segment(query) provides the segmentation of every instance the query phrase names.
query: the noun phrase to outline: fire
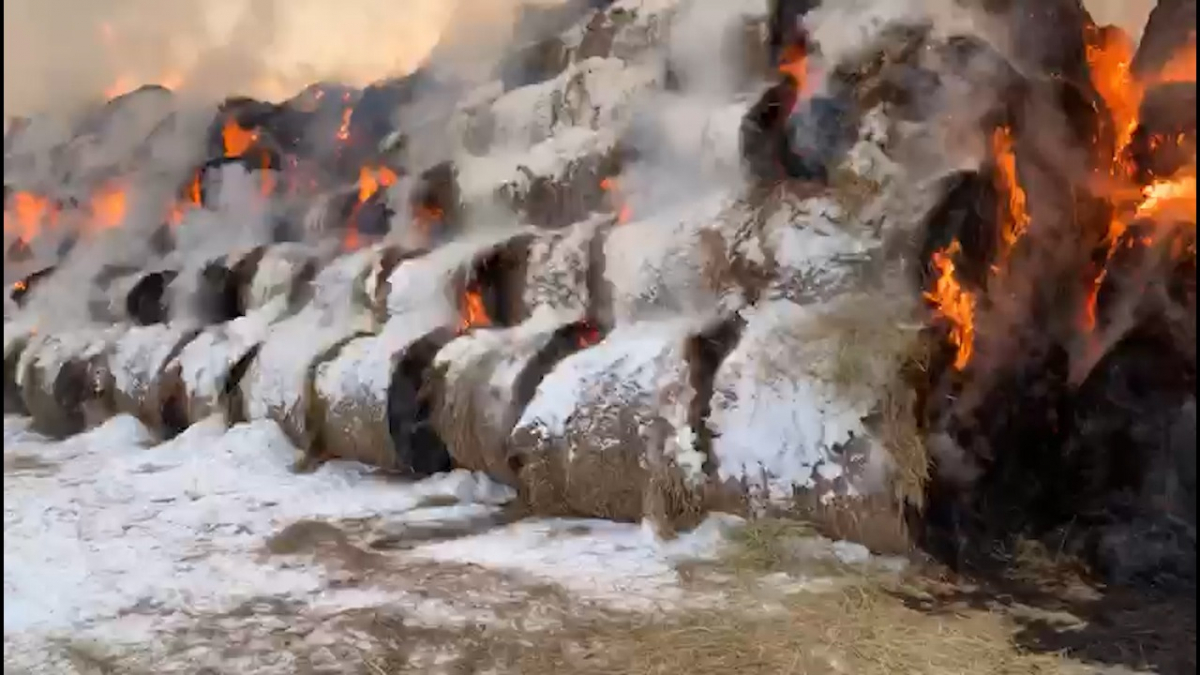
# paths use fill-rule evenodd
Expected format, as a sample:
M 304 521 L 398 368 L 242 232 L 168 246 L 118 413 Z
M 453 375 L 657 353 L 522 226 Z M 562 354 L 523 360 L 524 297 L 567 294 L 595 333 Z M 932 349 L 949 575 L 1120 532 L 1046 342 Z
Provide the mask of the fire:
M 39 232 L 43 224 L 48 220 L 53 222 L 56 215 L 56 210 L 49 199 L 30 192 L 21 191 L 15 193 L 12 198 L 12 210 L 15 223 L 15 230 L 14 234 L 22 240 L 27 242 L 33 239 Z M 9 230 L 12 226 L 7 209 L 5 215 L 5 230 Z
M 491 321 L 487 314 L 481 293 L 473 286 L 467 289 L 463 297 L 461 318 L 458 329 L 461 333 L 471 328 L 491 326 Z
M 378 167 L 364 166 L 360 168 L 358 202 L 363 203 L 369 199 L 382 187 L 386 188 L 396 183 L 398 179 L 397 174 L 387 167 Z
M 225 157 L 230 158 L 235 158 L 243 156 L 257 140 L 257 133 L 243 128 L 234 119 L 230 119 L 225 122 L 222 132 Z
M 952 257 L 961 252 L 961 246 L 957 239 L 944 249 L 933 254 L 932 261 L 939 274 L 933 289 L 924 294 L 925 298 L 934 304 L 936 312 L 950 323 L 950 339 L 957 349 L 954 365 L 955 370 L 963 370 L 969 362 L 973 353 L 975 332 L 974 323 L 976 300 L 973 294 L 963 288 L 955 277 L 955 264 Z
M 168 222 L 172 225 L 180 225 L 188 211 L 202 206 L 202 196 L 201 173 L 196 171 L 190 183 L 186 187 L 184 197 L 173 204 L 170 209 L 168 216 Z
M 91 202 L 92 225 L 99 229 L 109 229 L 120 226 L 124 222 L 127 211 L 127 194 L 120 186 L 110 185 L 102 188 L 93 195 Z
M 1003 199 L 1007 199 L 1007 203 L 1002 205 L 1000 216 L 1002 246 L 1001 259 L 1005 257 L 1028 228 L 1030 221 L 1027 206 L 1026 194 L 1018 179 L 1016 159 L 1013 148 L 1014 144 L 1011 130 L 1006 127 L 1000 127 L 993 133 L 992 146 L 997 168 L 998 190 Z
M 336 138 L 340 141 L 347 141 L 350 135 L 349 128 L 353 109 L 352 107 L 348 107 L 343 110 L 339 128 L 336 134 Z M 343 96 L 343 100 L 347 98 L 347 96 Z
M 1164 66 L 1157 77 L 1157 81 L 1163 83 L 1196 82 L 1196 35 L 1193 31 L 1186 47 L 1175 53 Z
M 1188 175 L 1155 181 L 1143 189 L 1141 202 L 1135 214 L 1135 218 L 1149 218 L 1171 212 L 1195 218 L 1196 210 L 1196 177 L 1193 173 Z
M 1136 47 L 1132 40 L 1122 29 L 1111 27 L 1093 28 L 1089 31 L 1086 52 L 1093 85 L 1105 102 L 1113 119 L 1115 136 L 1115 152 L 1119 155 L 1129 142 L 1138 124 L 1139 107 L 1144 93 L 1143 87 L 1133 76 L 1131 67 Z
M 779 73 L 791 79 L 798 91 L 803 91 L 806 83 L 807 73 L 807 52 L 804 46 L 800 44 L 791 44 L 786 47 L 781 56 L 778 68 Z
M 629 222 L 632 218 L 632 208 L 624 201 L 618 188 L 617 181 L 611 177 L 607 177 L 602 180 L 600 184 L 601 189 L 610 194 L 617 207 L 617 224 L 623 224 Z
M 598 328 L 591 324 L 587 323 L 582 325 L 578 335 L 578 347 L 582 349 L 596 344 L 601 341 L 602 336 Z

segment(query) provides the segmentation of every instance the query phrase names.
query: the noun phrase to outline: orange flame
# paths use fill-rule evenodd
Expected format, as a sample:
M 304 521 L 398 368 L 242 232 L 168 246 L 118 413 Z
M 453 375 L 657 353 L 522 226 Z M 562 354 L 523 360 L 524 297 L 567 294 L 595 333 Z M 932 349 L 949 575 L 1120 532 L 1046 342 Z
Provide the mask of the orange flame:
M 1196 177 L 1194 173 L 1167 179 L 1157 180 L 1144 188 L 1142 194 L 1142 200 L 1135 213 L 1135 218 L 1149 218 L 1169 213 L 1178 213 L 1182 217 L 1190 216 L 1194 219 L 1196 212 Z
M 235 158 L 243 156 L 257 140 L 257 132 L 243 128 L 234 119 L 230 119 L 225 122 L 222 131 L 222 137 L 225 156 L 229 158 Z
M 472 286 L 467 289 L 463 297 L 461 318 L 458 328 L 459 332 L 464 332 L 471 328 L 482 327 L 488 327 L 492 325 L 484 304 L 482 296 L 477 288 Z
M 1157 77 L 1157 81 L 1163 83 L 1196 82 L 1196 33 L 1192 31 L 1187 45 L 1173 55 L 1164 66 Z
M 781 55 L 778 67 L 778 73 L 790 78 L 798 91 L 803 91 L 806 84 L 807 74 L 807 53 L 805 47 L 800 44 L 791 44 L 786 47 Z
M 120 226 L 124 222 L 127 212 L 127 194 L 119 185 L 110 185 L 102 188 L 95 193 L 91 200 L 92 226 L 101 229 L 109 229 Z
M 602 338 L 599 329 L 589 323 L 582 326 L 577 339 L 578 347 L 582 349 L 591 346 L 600 342 Z
M 389 187 L 397 182 L 398 176 L 390 169 L 386 167 L 378 167 L 364 166 L 360 168 L 358 201 L 362 203 L 367 201 L 382 187 Z
M 1134 41 L 1121 29 L 1113 26 L 1093 27 L 1088 31 L 1086 51 L 1093 86 L 1103 99 L 1112 117 L 1114 125 L 1116 159 L 1129 142 L 1138 124 L 1139 109 L 1144 93 L 1142 85 L 1135 80 L 1131 70 L 1135 49 Z
M 621 195 L 616 179 L 611 177 L 605 177 L 600 184 L 601 189 L 609 194 L 612 200 L 616 205 L 617 218 L 616 221 L 619 224 L 624 224 L 630 221 L 633 215 L 632 209 Z
M 932 291 L 924 293 L 925 298 L 933 304 L 938 315 L 947 320 L 950 325 L 950 340 L 958 348 L 953 367 L 957 370 L 963 370 L 969 362 L 973 353 L 975 332 L 974 321 L 976 301 L 975 296 L 961 286 L 955 276 L 955 264 L 952 258 L 961 251 L 961 246 L 956 238 L 944 249 L 933 254 L 932 261 L 939 274 Z
M 340 125 L 335 137 L 340 141 L 348 141 L 350 133 L 349 127 L 353 109 L 352 107 L 348 107 L 343 110 Z M 347 99 L 349 95 L 344 95 L 343 100 Z
M 56 210 L 49 199 L 27 191 L 18 191 L 12 197 L 12 209 L 15 222 L 15 236 L 26 242 L 31 241 L 40 231 L 43 224 L 48 220 L 53 222 L 57 214 Z M 8 210 L 5 211 L 5 227 L 6 231 L 10 230 L 13 226 L 8 217 Z
M 1008 127 L 999 127 L 992 135 L 992 146 L 997 168 L 998 192 L 1008 202 L 1002 205 L 1000 216 L 1002 246 L 1000 256 L 1002 261 L 1010 253 L 1012 248 L 1029 227 L 1030 219 L 1027 208 L 1026 194 L 1018 179 L 1016 160 L 1012 132 Z

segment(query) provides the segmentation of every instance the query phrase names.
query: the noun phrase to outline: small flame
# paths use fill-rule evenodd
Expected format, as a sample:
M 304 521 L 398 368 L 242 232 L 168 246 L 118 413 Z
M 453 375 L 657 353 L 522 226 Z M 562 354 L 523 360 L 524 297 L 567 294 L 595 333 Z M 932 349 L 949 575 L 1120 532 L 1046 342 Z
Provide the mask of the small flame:
M 124 222 L 127 212 L 127 194 L 120 186 L 110 185 L 102 188 L 95 193 L 91 200 L 92 225 L 99 229 L 109 229 L 120 226 Z
M 619 224 L 624 224 L 630 221 L 633 215 L 632 209 L 622 196 L 615 178 L 611 177 L 605 177 L 600 184 L 601 189 L 609 194 L 611 199 L 616 205 L 617 218 L 616 221 Z
M 385 188 L 397 183 L 398 177 L 391 169 L 385 167 L 378 167 L 364 166 L 360 168 L 358 201 L 363 204 L 374 195 L 381 187 Z
M 955 277 L 955 264 L 952 258 L 961 251 L 961 246 L 956 238 L 944 249 L 933 254 L 932 263 L 939 273 L 933 289 L 923 295 L 934 305 L 936 312 L 950 323 L 950 340 L 958 348 L 953 367 L 957 370 L 963 370 L 969 362 L 973 353 L 975 332 L 974 321 L 976 301 L 974 295 L 963 288 Z
M 487 314 L 481 293 L 476 287 L 469 287 L 463 297 L 461 318 L 458 328 L 459 332 L 464 332 L 471 328 L 491 326 L 491 321 Z
M 778 67 L 778 73 L 790 78 L 799 92 L 804 91 L 807 79 L 807 52 L 803 44 L 791 44 L 786 47 L 782 53 Z
M 583 325 L 579 331 L 577 343 L 579 348 L 583 349 L 596 344 L 600 342 L 602 338 L 600 331 L 593 324 L 588 323 Z
M 998 173 L 997 178 L 999 194 L 1008 201 L 1001 206 L 1000 218 L 1002 246 L 1001 259 L 1006 258 L 1016 243 L 1027 230 L 1030 222 L 1027 206 L 1026 194 L 1018 179 L 1016 159 L 1012 131 L 1006 127 L 1000 127 L 993 132 L 992 145 Z
M 352 107 L 346 107 L 342 113 L 340 126 L 336 134 L 337 141 L 348 141 L 350 134 L 349 127 L 353 109 Z M 343 100 L 348 100 L 348 94 L 343 96 Z
M 230 158 L 237 158 L 243 156 L 257 140 L 257 132 L 243 128 L 234 119 L 230 119 L 225 122 L 222 133 L 225 157 Z

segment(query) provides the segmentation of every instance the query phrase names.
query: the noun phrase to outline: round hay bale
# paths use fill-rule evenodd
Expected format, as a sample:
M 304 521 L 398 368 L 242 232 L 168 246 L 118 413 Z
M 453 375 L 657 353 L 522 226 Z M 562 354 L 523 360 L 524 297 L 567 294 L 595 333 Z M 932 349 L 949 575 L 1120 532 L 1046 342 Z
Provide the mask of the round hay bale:
M 312 285 L 313 297 L 298 312 L 268 326 L 265 339 L 238 387 L 250 419 L 271 419 L 276 421 L 298 447 L 306 450 L 312 447 L 315 433 L 310 407 L 315 397 L 311 385 L 315 369 L 324 361 L 334 358 L 342 346 L 354 338 L 376 332 L 377 322 L 366 300 L 365 284 L 378 252 L 373 249 L 365 249 L 336 259 L 318 274 Z
M 493 478 L 514 486 L 518 484 L 516 473 L 509 462 L 506 440 L 542 378 L 556 363 L 588 343 L 583 334 L 594 329 L 584 323 L 569 323 L 548 311 L 513 329 L 478 331 L 458 338 L 441 350 L 433 362 L 433 372 L 427 385 L 433 394 L 433 423 L 438 435 L 444 442 L 456 466 L 486 473 Z
M 118 339 L 109 356 L 109 366 L 113 379 L 113 403 L 117 412 L 130 414 L 138 418 L 151 430 L 171 436 L 181 432 L 186 425 L 179 426 L 179 416 L 172 411 L 164 412 L 164 395 L 162 374 L 165 368 L 188 343 L 199 334 L 199 329 L 166 324 L 133 327 Z
M 389 470 L 408 472 L 415 470 L 411 463 L 401 459 L 392 436 L 392 424 L 389 418 L 389 398 L 393 377 L 401 362 L 417 344 L 434 334 L 447 329 L 437 323 L 431 325 L 414 318 L 389 322 L 380 334 L 353 339 L 346 343 L 334 358 L 320 363 L 316 368 L 313 382 L 319 436 L 314 442 L 314 448 L 323 456 L 357 460 Z M 448 334 L 437 342 L 443 343 L 449 339 Z
M 30 327 L 6 322 L 4 328 L 3 374 L 4 378 L 4 414 L 29 414 L 21 397 L 20 389 L 17 384 L 18 365 L 22 355 L 34 333 Z
M 20 389 L 25 408 L 33 419 L 33 426 L 41 432 L 57 437 L 63 437 L 80 432 L 111 416 L 113 409 L 111 398 L 112 376 L 107 366 L 106 352 L 125 329 L 121 326 L 102 328 L 88 328 L 46 335 L 38 335 L 29 341 L 18 359 L 15 382 Z
M 518 474 L 520 494 L 536 512 L 590 516 L 627 521 L 650 520 L 664 533 L 696 524 L 704 506 L 706 456 L 694 445 L 695 431 L 689 421 L 689 409 L 696 394 L 686 356 L 687 343 L 697 327 L 689 322 L 642 322 L 619 327 L 598 344 L 565 358 L 542 380 L 509 438 L 512 467 Z
M 763 303 L 743 313 L 747 323 L 739 342 L 716 370 L 707 425 L 718 484 L 740 486 L 752 512 L 783 511 L 808 517 L 834 537 L 855 539 L 877 550 L 900 551 L 909 545 L 903 517 L 906 504 L 919 505 L 927 476 L 927 459 L 905 388 L 899 387 L 902 367 L 917 355 L 918 332 L 903 328 L 905 303 L 892 298 L 856 295 L 823 305 L 802 306 L 783 299 Z

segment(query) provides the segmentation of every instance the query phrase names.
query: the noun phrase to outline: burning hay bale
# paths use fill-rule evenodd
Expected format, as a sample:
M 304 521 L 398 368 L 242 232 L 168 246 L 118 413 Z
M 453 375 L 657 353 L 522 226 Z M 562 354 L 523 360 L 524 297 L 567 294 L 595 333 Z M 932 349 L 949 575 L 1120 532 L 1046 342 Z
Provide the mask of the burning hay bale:
M 690 409 L 697 397 L 687 357 L 688 342 L 697 331 L 694 321 L 636 323 L 618 327 L 599 343 L 565 358 L 542 380 L 509 437 L 508 463 L 517 476 L 520 494 L 538 513 L 582 515 L 628 521 L 651 520 L 663 533 L 694 524 L 704 507 L 707 456 L 697 445 Z
M 386 322 L 377 334 L 348 340 L 333 357 L 317 365 L 313 373 L 313 417 L 317 426 L 311 447 L 314 456 L 358 459 L 387 469 L 423 475 L 444 469 L 449 465 L 443 444 L 430 427 L 425 388 L 435 354 L 457 334 L 477 327 L 504 326 L 521 318 L 519 285 L 514 280 L 525 268 L 509 269 L 505 259 L 524 259 L 525 236 L 503 238 L 452 242 L 424 256 L 399 260 L 386 279 Z

